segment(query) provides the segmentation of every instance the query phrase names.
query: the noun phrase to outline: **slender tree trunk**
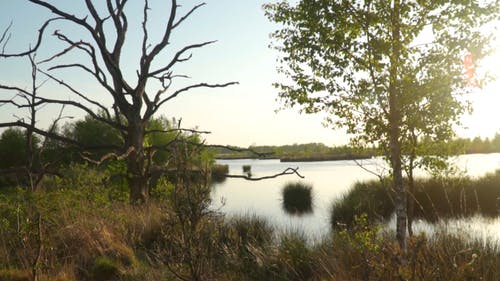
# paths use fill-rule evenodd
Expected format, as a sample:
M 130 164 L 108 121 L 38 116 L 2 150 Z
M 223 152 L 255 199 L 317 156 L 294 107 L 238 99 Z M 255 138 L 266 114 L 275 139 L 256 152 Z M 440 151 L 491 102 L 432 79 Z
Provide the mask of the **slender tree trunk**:
M 407 204 L 408 208 L 407 213 L 408 211 L 408 233 L 410 237 L 413 236 L 412 224 L 413 222 L 415 203 L 415 190 L 413 172 L 413 160 L 409 160 L 411 161 L 410 166 L 408 173 L 408 195 L 407 200 L 408 200 Z
M 411 131 L 411 137 L 410 141 L 411 145 L 411 152 L 409 156 L 409 160 L 407 173 L 408 177 L 408 188 L 407 205 L 408 211 L 407 209 L 408 215 L 408 233 L 410 237 L 413 236 L 413 231 L 412 227 L 414 216 L 415 202 L 416 204 L 415 189 L 414 175 L 413 173 L 415 168 L 416 154 L 416 148 L 418 141 L 418 139 L 414 131 Z
M 140 118 L 136 118 L 136 120 L 129 121 L 128 136 L 127 141 L 128 139 L 127 147 L 133 147 L 134 149 L 129 155 L 127 159 L 128 175 L 128 182 L 130 190 L 130 202 L 133 204 L 142 204 L 147 202 L 149 197 L 148 184 L 149 180 L 145 165 L 146 165 L 146 160 L 144 150 L 145 124 Z
M 405 253 L 407 248 L 406 241 L 407 206 L 406 201 L 407 196 L 405 189 L 402 173 L 401 147 L 400 136 L 401 113 L 399 107 L 399 93 L 400 89 L 398 81 L 398 73 L 399 69 L 401 48 L 400 27 L 400 0 L 394 0 L 393 4 L 392 25 L 392 54 L 390 60 L 390 67 L 389 108 L 390 138 L 390 153 L 393 176 L 393 185 L 396 195 L 395 201 L 396 221 L 396 237 L 401 248 Z

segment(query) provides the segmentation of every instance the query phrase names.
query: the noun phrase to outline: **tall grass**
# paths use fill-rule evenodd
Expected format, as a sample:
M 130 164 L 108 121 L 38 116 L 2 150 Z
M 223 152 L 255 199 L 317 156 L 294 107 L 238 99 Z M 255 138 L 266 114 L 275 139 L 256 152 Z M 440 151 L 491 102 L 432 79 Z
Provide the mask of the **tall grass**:
M 368 216 L 357 216 L 346 230 L 334 232 L 322 241 L 311 244 L 307 238 L 307 230 L 280 233 L 265 219 L 255 216 L 242 216 L 229 218 L 206 208 L 206 190 L 197 191 L 200 187 L 193 183 L 185 189 L 178 186 L 143 207 L 131 206 L 103 181 L 99 172 L 88 168 L 74 167 L 72 173 L 83 172 L 89 176 L 83 175 L 69 179 L 51 179 L 45 183 L 46 189 L 34 194 L 20 189 L 1 190 L 0 195 L 0 281 L 33 281 L 34 271 L 39 281 L 142 280 L 273 280 L 281 281 L 302 280 L 500 280 L 500 249 L 490 244 L 441 233 L 433 237 L 417 236 L 410 240 L 406 264 L 402 267 L 397 259 L 400 254 L 394 239 L 381 233 L 378 227 L 371 224 Z
M 360 182 L 356 183 L 352 189 L 340 199 L 333 202 L 331 209 L 331 215 L 330 220 L 333 228 L 344 227 L 352 227 L 356 216 L 362 214 L 366 214 L 370 222 L 383 221 L 389 219 L 394 210 L 394 194 L 390 187 L 390 183 L 387 179 L 383 181 L 378 181 Z
M 494 217 L 500 215 L 500 171 L 478 178 L 472 178 L 464 177 L 419 179 L 415 181 L 415 193 L 408 195 L 408 200 L 414 200 L 415 204 L 414 216 L 432 222 L 442 219 L 451 218 L 469 217 L 477 214 L 489 217 Z M 348 226 L 354 222 L 354 216 L 365 212 L 371 221 L 381 221 L 389 219 L 394 211 L 394 193 L 388 180 L 382 181 L 372 181 L 355 184 L 351 190 L 339 200 L 335 201 L 332 205 L 331 214 L 331 222 L 333 227 L 344 224 Z

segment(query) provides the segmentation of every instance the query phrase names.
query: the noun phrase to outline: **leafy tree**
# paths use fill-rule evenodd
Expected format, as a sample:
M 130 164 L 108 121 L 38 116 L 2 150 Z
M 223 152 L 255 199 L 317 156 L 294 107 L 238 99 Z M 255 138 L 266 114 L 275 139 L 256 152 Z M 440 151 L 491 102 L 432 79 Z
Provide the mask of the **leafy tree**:
M 27 132 L 18 128 L 9 128 L 2 132 L 0 139 L 0 174 L 4 176 L 0 179 L 0 185 L 4 185 L 19 184 L 19 181 L 13 181 L 11 175 L 16 175 L 17 179 L 24 183 L 28 183 L 30 174 L 36 170 L 39 170 L 40 164 L 39 160 L 40 142 L 39 138 L 35 136 L 32 137 L 32 144 L 28 149 L 27 138 Z M 32 156 L 29 152 L 33 152 Z M 30 148 L 34 151 L 29 151 Z M 32 169 L 28 168 L 30 165 Z
M 383 148 L 391 167 L 393 183 L 396 194 L 396 236 L 402 249 L 406 249 L 407 195 L 403 180 L 403 158 L 408 152 L 420 153 L 419 146 L 410 142 L 426 135 L 440 138 L 449 133 L 449 124 L 456 121 L 463 108 L 457 97 L 469 91 L 463 73 L 463 56 L 470 53 L 477 61 L 487 54 L 485 47 L 489 38 L 480 32 L 481 26 L 495 17 L 498 1 L 487 3 L 480 1 L 387 1 L 381 0 L 359 1 L 302 0 L 293 5 L 283 1 L 265 6 L 269 19 L 283 26 L 272 35 L 280 43 L 275 46 L 282 54 L 279 70 L 287 79 L 275 84 L 279 92 L 279 96 L 288 107 L 299 106 L 307 113 L 326 111 L 332 115 L 326 120 L 334 126 L 345 127 L 356 145 L 377 144 Z M 432 33 L 429 37 L 432 41 L 421 42 L 420 36 L 427 32 Z M 433 131 L 436 122 L 442 127 Z
M 26 132 L 20 129 L 16 128 L 9 128 L 2 132 L 0 139 L 0 169 L 4 169 L 18 167 L 24 167 L 26 163 L 27 156 L 26 145 Z

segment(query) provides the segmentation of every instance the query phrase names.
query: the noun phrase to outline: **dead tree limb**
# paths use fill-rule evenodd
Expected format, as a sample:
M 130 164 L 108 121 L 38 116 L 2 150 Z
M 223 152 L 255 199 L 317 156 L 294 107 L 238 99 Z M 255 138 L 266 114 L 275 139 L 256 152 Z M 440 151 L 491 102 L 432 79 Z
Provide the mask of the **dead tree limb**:
M 251 181 L 258 181 L 275 178 L 282 176 L 295 174 L 296 175 L 300 178 L 306 178 L 298 172 L 299 167 L 295 168 L 290 168 L 285 169 L 283 172 L 268 176 L 258 177 L 254 177 L 256 178 L 246 175 L 232 175 L 228 174 L 224 177 L 231 178 L 239 178 Z

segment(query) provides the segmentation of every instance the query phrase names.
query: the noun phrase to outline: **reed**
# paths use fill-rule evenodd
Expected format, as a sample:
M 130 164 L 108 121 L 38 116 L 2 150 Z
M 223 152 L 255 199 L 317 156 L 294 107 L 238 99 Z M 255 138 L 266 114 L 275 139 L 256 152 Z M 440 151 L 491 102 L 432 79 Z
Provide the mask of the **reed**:
M 296 215 L 301 215 L 313 212 L 313 203 L 312 186 L 301 182 L 297 182 L 295 183 L 290 183 L 286 184 L 282 191 L 282 206 L 285 211 L 289 214 Z
M 435 222 L 441 219 L 468 217 L 476 215 L 481 215 L 494 218 L 500 214 L 500 170 L 480 178 L 473 178 L 463 177 L 419 179 L 415 180 L 415 194 L 409 194 L 408 200 L 414 200 L 415 204 L 414 217 L 424 219 L 430 222 Z M 355 184 L 353 188 L 339 200 L 333 202 L 331 210 L 331 225 L 335 228 L 339 225 L 352 225 L 355 216 L 365 212 L 371 222 L 388 220 L 394 211 L 394 193 L 388 179 L 381 181 L 372 181 Z

